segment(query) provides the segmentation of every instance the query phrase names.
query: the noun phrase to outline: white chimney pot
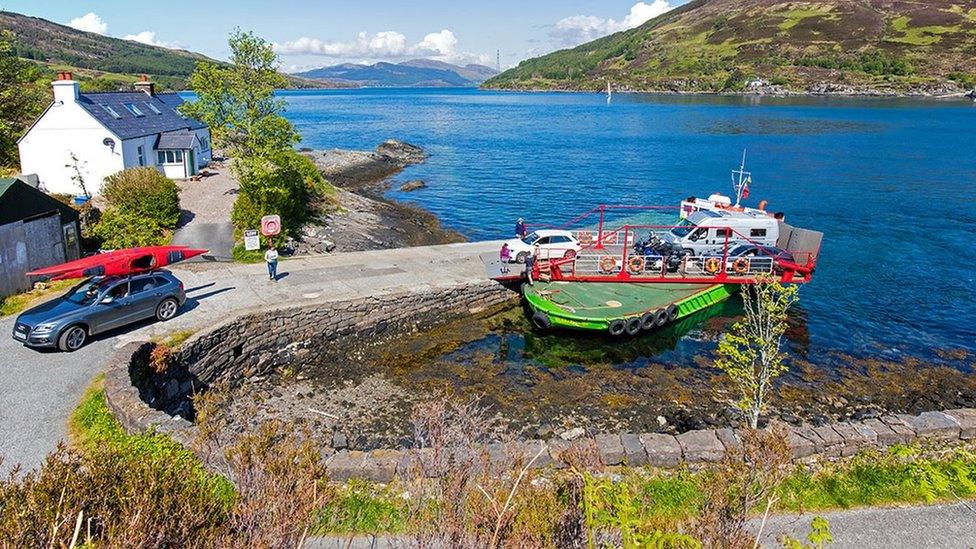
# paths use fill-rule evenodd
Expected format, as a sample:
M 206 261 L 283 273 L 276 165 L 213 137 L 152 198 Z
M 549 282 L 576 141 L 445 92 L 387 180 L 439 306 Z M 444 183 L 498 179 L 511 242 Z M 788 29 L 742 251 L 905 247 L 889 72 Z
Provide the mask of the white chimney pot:
M 79 96 L 79 83 L 69 78 L 67 79 L 60 79 L 53 82 L 52 84 L 54 96 L 54 100 L 65 104 L 69 103 L 73 103 L 77 101 Z

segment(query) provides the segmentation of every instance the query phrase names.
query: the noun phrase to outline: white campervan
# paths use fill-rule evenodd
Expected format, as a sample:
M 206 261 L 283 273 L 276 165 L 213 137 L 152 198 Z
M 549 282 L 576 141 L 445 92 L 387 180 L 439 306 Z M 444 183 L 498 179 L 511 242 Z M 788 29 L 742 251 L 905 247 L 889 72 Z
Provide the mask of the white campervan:
M 751 243 L 763 246 L 775 246 L 779 233 L 778 221 L 767 213 L 756 210 L 749 211 L 723 210 L 706 210 L 702 209 L 689 214 L 675 227 L 663 234 L 662 239 L 697 256 L 722 251 L 727 241 L 730 247 L 740 244 Z

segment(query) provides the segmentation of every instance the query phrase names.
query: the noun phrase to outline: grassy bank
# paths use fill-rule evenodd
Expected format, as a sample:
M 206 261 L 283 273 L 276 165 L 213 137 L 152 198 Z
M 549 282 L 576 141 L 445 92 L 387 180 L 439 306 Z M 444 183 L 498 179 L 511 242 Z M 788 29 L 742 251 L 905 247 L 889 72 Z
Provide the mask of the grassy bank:
M 17 314 L 43 299 L 58 295 L 79 282 L 78 280 L 63 280 L 49 283 L 44 286 L 43 289 L 35 289 L 5 297 L 0 298 L 0 317 L 8 316 Z

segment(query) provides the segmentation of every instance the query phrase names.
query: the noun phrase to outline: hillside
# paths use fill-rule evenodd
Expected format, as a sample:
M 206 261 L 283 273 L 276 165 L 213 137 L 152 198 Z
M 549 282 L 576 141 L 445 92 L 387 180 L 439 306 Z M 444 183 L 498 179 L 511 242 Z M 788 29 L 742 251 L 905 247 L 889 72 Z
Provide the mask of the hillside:
M 303 78 L 321 80 L 347 85 L 367 87 L 463 87 L 476 86 L 491 76 L 497 74 L 494 70 L 484 66 L 471 64 L 463 67 L 439 61 L 426 59 L 416 59 L 396 64 L 385 62 L 381 62 L 370 65 L 348 63 L 301 72 L 295 75 Z
M 148 45 L 137 42 L 81 31 L 43 19 L 0 10 L 0 31 L 10 31 L 13 35 L 14 52 L 20 57 L 34 61 L 54 72 L 60 70 L 71 70 L 79 76 L 88 89 L 117 89 L 133 83 L 139 74 L 148 74 L 164 89 L 183 89 L 186 79 L 199 61 L 219 62 L 197 53 Z M 288 77 L 294 87 L 322 87 L 323 83 Z
M 827 0 L 806 2 L 775 0 L 694 0 L 637 27 L 572 48 L 525 61 L 483 84 L 489 88 L 601 90 L 611 81 L 613 88 L 640 91 L 708 92 L 762 91 L 771 92 L 939 94 L 957 92 L 976 83 L 976 0 Z

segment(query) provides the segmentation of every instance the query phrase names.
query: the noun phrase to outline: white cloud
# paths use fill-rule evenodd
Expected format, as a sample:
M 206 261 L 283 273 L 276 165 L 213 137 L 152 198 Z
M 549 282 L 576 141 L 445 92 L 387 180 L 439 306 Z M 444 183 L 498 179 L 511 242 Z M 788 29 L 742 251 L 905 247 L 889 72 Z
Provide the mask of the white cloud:
M 576 15 L 562 19 L 556 22 L 550 36 L 558 46 L 573 46 L 586 42 L 617 32 L 637 27 L 649 20 L 674 8 L 667 0 L 653 0 L 649 4 L 642 1 L 637 3 L 632 6 L 629 13 L 620 21 L 610 18 L 602 18 L 590 15 Z
M 373 34 L 360 31 L 354 41 L 345 42 L 335 41 L 327 41 L 315 38 L 303 37 L 281 44 L 273 43 L 274 50 L 281 55 L 311 55 L 363 62 L 380 60 L 395 61 L 419 57 L 429 58 L 454 63 L 489 63 L 490 55 L 460 51 L 458 47 L 459 41 L 453 32 L 448 29 L 444 29 L 438 32 L 427 34 L 419 43 L 409 44 L 406 36 L 396 31 L 384 31 Z
M 108 27 L 107 23 L 103 22 L 100 16 L 90 11 L 89 13 L 71 20 L 68 25 L 74 29 L 103 35 L 107 33 Z
M 178 44 L 161 41 L 156 40 L 156 33 L 153 31 L 143 31 L 137 34 L 129 34 L 124 36 L 123 39 L 137 42 L 149 45 L 162 47 L 172 49 L 176 49 L 182 47 Z

